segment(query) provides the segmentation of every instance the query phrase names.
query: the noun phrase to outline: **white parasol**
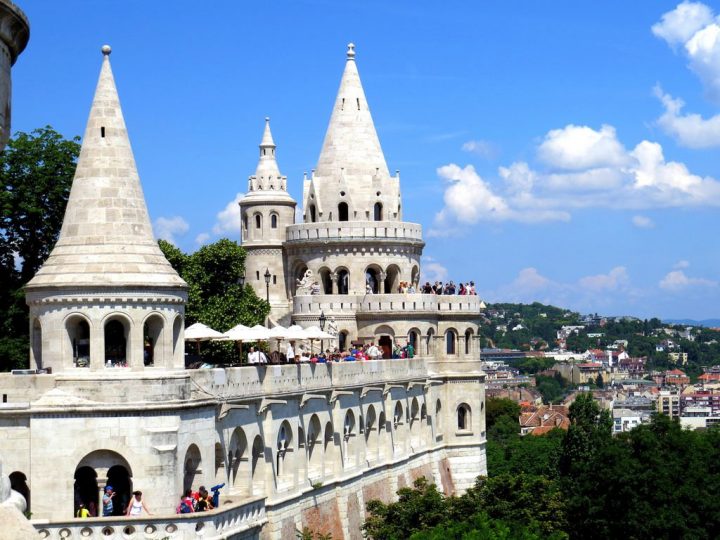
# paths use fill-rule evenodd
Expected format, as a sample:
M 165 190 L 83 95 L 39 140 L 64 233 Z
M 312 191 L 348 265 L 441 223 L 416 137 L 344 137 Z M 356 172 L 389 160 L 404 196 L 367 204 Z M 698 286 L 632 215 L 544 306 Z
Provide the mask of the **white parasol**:
M 184 337 L 185 341 L 192 341 L 196 343 L 198 355 L 200 354 L 200 341 L 207 341 L 222 338 L 223 334 L 213 329 L 202 323 L 198 322 L 185 329 Z

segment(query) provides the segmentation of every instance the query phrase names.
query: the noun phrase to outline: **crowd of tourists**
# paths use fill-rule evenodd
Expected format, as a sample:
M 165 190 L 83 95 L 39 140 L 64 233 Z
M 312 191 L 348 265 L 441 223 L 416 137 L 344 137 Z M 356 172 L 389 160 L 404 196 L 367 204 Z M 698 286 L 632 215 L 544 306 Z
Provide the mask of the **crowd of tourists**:
M 430 282 L 426 282 L 421 288 L 421 292 L 424 294 L 449 295 L 477 295 L 475 287 L 474 280 L 467 283 L 459 283 L 457 286 L 452 280 L 444 284 L 440 281 L 436 281 L 431 286 Z
M 211 494 L 204 486 L 200 486 L 198 490 L 187 489 L 180 499 L 180 502 L 176 509 L 176 514 L 183 514 L 208 511 L 213 509 L 219 506 L 219 491 L 225 484 L 223 483 L 210 488 Z
M 392 345 L 380 345 L 373 342 L 366 344 L 356 344 L 347 349 L 334 348 L 323 351 L 314 351 L 306 349 L 303 345 L 296 347 L 296 341 L 289 341 L 284 354 L 280 350 L 267 353 L 255 347 L 250 347 L 247 358 L 247 363 L 251 365 L 319 363 L 344 362 L 390 359 L 400 359 L 413 358 L 415 354 L 415 347 L 410 343 L 403 346 L 398 344 Z
M 126 507 L 123 502 L 120 503 L 124 506 L 123 515 L 131 517 L 140 516 L 144 510 L 147 515 L 152 515 L 145 503 L 142 496 L 142 492 L 138 490 L 133 492 L 130 500 Z M 107 485 L 103 490 L 102 503 L 102 516 L 107 517 L 119 514 L 115 512 L 116 503 L 115 499 L 116 493 L 111 485 Z M 79 501 L 76 506 L 75 517 L 80 518 L 84 518 L 97 517 L 98 515 L 95 502 L 91 501 L 86 505 L 83 501 Z

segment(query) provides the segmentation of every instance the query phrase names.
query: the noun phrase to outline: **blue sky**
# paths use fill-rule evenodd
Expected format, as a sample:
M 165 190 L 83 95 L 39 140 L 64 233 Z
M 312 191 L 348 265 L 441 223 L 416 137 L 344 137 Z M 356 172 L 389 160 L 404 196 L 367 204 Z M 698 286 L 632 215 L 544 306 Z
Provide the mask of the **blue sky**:
M 13 70 L 13 130 L 28 131 L 48 123 L 66 136 L 82 135 L 101 63 L 100 45 L 108 43 L 114 48 L 111 60 L 147 201 L 157 234 L 168 237 L 186 252 L 222 236 L 239 239 L 233 202 L 255 169 L 264 116 L 270 116 L 280 167 L 296 200 L 301 201 L 301 175 L 315 167 L 343 67 L 347 42 L 355 42 L 359 69 L 390 170 L 400 169 L 405 219 L 423 224 L 426 237 L 424 272 L 429 279 L 475 280 L 481 295 L 489 301 L 544 301 L 586 312 L 648 316 L 707 318 L 720 316 L 720 166 L 717 158 L 720 145 L 720 7 L 717 3 L 532 1 L 444 2 L 247 2 L 19 0 L 31 23 L 31 41 Z

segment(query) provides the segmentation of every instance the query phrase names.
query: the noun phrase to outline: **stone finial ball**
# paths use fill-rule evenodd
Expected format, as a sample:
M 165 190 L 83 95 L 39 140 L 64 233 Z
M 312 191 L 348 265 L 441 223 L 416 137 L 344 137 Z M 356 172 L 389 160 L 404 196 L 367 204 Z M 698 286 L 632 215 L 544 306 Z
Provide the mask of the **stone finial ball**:
M 112 50 L 110 46 L 108 45 L 103 45 L 101 49 L 103 55 L 107 56 L 110 55 L 110 54 Z

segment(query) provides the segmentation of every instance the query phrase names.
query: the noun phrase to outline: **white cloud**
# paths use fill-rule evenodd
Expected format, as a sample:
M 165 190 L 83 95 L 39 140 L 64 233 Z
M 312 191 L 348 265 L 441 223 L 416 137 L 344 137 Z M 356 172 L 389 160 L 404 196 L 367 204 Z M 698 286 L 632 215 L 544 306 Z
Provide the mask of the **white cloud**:
M 210 236 L 208 233 L 204 232 L 199 234 L 198 234 L 195 239 L 196 244 L 198 245 L 202 245 L 206 243 L 209 240 Z
M 479 156 L 488 160 L 496 159 L 499 154 L 499 148 L 494 144 L 488 141 L 482 140 L 471 140 L 466 142 L 462 146 L 462 150 Z
M 626 267 L 619 266 L 612 269 L 606 274 L 601 274 L 583 277 L 579 281 L 579 285 L 584 289 L 597 292 L 604 291 L 613 291 L 626 288 L 630 282 Z
M 673 266 L 674 269 L 681 269 L 688 268 L 690 265 L 689 261 L 685 260 L 678 260 Z
M 240 236 L 241 227 L 239 201 L 245 195 L 242 193 L 238 193 L 233 200 L 228 203 L 216 216 L 216 222 L 213 227 L 212 232 L 217 235 L 228 233 L 234 236 Z
M 681 45 L 689 62 L 689 67 L 700 79 L 706 91 L 707 96 L 714 101 L 720 101 L 720 26 L 710 7 L 701 3 L 682 2 L 673 10 L 663 15 L 661 21 L 653 26 L 652 30 L 655 35 L 663 39 L 673 48 Z
M 174 244 L 176 243 L 175 237 L 184 235 L 189 229 L 189 224 L 180 216 L 169 217 L 171 218 L 160 217 L 155 220 L 153 227 L 155 235 L 158 239 L 162 239 Z
M 646 229 L 650 229 L 655 227 L 654 221 L 650 218 L 646 216 L 640 215 L 636 215 L 632 217 L 632 222 L 635 227 Z
M 717 287 L 718 283 L 708 279 L 688 277 L 682 270 L 673 270 L 666 275 L 659 283 L 659 287 L 664 290 L 671 292 L 676 292 L 684 290 L 691 287 Z
M 682 114 L 681 111 L 685 104 L 682 99 L 673 97 L 663 92 L 659 84 L 655 89 L 655 93 L 665 107 L 665 112 L 658 118 L 657 123 L 663 131 L 676 139 L 680 145 L 692 148 L 707 148 L 720 146 L 720 114 L 704 119 L 701 115 L 694 113 Z
M 438 262 L 431 256 L 425 256 L 422 258 L 421 273 L 421 277 L 420 279 L 421 283 L 428 282 L 433 283 L 436 281 L 446 282 L 448 279 L 448 272 L 447 268 Z
M 539 159 L 552 167 L 568 170 L 584 170 L 601 167 L 615 167 L 622 166 L 628 160 L 625 150 L 616 137 L 615 127 L 604 125 L 598 131 L 586 126 L 567 125 L 566 127 L 549 131 L 537 150 Z
M 673 10 L 663 15 L 661 21 L 652 26 L 652 33 L 661 38 L 673 46 L 683 44 L 691 38 L 700 30 L 713 22 L 713 14 L 711 9 L 706 4 L 684 1 Z

